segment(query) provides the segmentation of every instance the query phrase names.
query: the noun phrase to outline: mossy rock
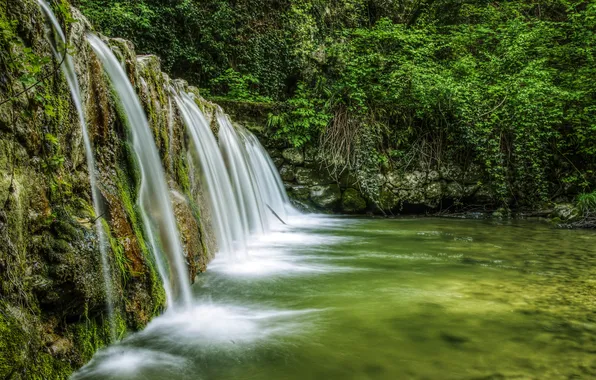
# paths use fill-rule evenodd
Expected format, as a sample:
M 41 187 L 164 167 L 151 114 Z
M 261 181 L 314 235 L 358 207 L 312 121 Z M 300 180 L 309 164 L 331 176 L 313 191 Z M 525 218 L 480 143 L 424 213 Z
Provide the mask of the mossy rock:
M 288 165 L 285 165 L 280 168 L 279 173 L 283 181 L 292 181 L 294 180 L 296 176 L 295 171 L 293 167 Z
M 288 196 L 292 199 L 303 201 L 308 201 L 310 197 L 310 188 L 306 186 L 302 186 L 298 185 L 300 186 L 288 186 L 286 189 L 288 193 Z
M 295 171 L 295 178 L 296 182 L 300 185 L 330 185 L 334 181 L 320 169 L 316 169 L 303 167 L 298 167 Z
M 302 151 L 302 150 L 295 148 L 289 148 L 284 150 L 283 149 L 282 155 L 285 160 L 294 165 L 300 165 L 304 163 L 304 155 Z
M 12 317 L 6 308 L 6 304 L 0 304 L 1 309 L 0 312 L 0 378 L 4 379 L 8 379 L 12 377 L 13 373 L 24 367 L 27 359 L 27 343 L 28 337 L 26 333 L 21 327 L 21 323 L 16 318 Z
M 366 201 L 356 189 L 352 188 L 347 188 L 342 195 L 342 199 L 341 203 L 343 211 L 349 213 L 360 213 L 366 210 L 367 206 Z
M 314 186 L 310 188 L 310 198 L 314 204 L 322 209 L 329 211 L 333 211 L 337 209 L 339 205 L 341 198 L 341 192 L 339 187 L 336 183 L 332 185 L 322 186 Z

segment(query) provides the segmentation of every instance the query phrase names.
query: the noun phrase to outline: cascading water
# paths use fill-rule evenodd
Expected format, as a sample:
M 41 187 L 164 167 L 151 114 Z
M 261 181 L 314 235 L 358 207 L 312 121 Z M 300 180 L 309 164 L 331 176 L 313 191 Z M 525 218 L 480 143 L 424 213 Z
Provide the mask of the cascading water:
M 245 252 L 246 246 L 246 226 L 242 224 L 243 220 L 233 192 L 232 186 L 221 154 L 214 136 L 200 109 L 190 95 L 183 92 L 180 96 L 176 95 L 175 99 L 192 142 L 193 154 L 202 170 L 203 183 L 209 196 L 210 203 L 213 211 L 214 226 L 220 253 L 230 257 L 239 252 Z
M 78 116 L 81 127 L 90 182 L 94 211 L 96 216 L 95 223 L 95 229 L 98 236 L 101 259 L 108 315 L 110 327 L 111 339 L 116 341 L 116 336 L 114 316 L 113 293 L 111 282 L 111 274 L 108 257 L 108 244 L 101 217 L 104 213 L 103 206 L 100 200 L 100 195 L 96 180 L 95 169 L 95 160 L 89 135 L 84 112 L 79 85 L 72 58 L 67 52 L 67 43 L 66 38 L 55 15 L 49 6 L 42 0 L 37 0 L 46 17 L 52 26 L 53 33 L 48 33 L 48 35 L 54 55 L 59 62 L 63 62 L 61 68 L 68 84 L 70 91 Z
M 291 205 L 281 178 L 274 163 L 262 145 L 254 134 L 242 127 L 238 127 L 238 133 L 241 137 L 244 143 L 250 168 L 256 180 L 259 192 L 266 205 L 282 219 L 286 219 L 289 214 L 293 214 L 298 212 Z
M 225 159 L 237 202 L 239 206 L 244 225 L 249 232 L 255 234 L 263 234 L 269 230 L 268 211 L 262 197 L 262 192 L 258 190 L 257 178 L 252 167 L 249 164 L 249 156 L 242 141 L 226 115 L 220 110 L 217 111 L 217 119 L 219 126 L 219 142 L 220 148 Z
M 139 203 L 145 231 L 157 264 L 159 273 L 162 278 L 167 299 L 168 306 L 173 307 L 178 298 L 185 307 L 191 303 L 190 286 L 177 226 L 170 199 L 163 169 L 159 156 L 147 119 L 136 94 L 124 71 L 108 46 L 95 35 L 89 34 L 87 38 L 109 77 L 122 105 L 132 132 L 133 147 L 137 156 L 142 180 L 139 191 Z M 166 255 L 166 263 L 162 258 L 161 251 Z M 169 277 L 165 267 L 169 267 Z

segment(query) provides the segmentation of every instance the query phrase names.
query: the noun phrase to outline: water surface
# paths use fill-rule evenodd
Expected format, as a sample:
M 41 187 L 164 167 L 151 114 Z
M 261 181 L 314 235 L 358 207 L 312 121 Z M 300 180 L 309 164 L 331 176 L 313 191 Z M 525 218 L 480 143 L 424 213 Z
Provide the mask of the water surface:
M 291 227 L 272 233 L 252 244 L 249 260 L 232 262 L 216 259 L 193 287 L 194 307 L 182 313 L 170 312 L 154 320 L 146 329 L 98 353 L 74 378 L 79 379 L 482 379 L 543 379 L 596 378 L 596 234 L 590 231 L 555 230 L 542 223 L 438 219 L 361 219 L 302 217 L 290 221 Z

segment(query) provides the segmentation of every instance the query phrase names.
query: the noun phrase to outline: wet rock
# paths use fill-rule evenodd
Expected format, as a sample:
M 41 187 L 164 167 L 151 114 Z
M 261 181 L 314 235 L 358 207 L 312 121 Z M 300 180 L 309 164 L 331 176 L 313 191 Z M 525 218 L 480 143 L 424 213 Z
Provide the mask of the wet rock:
M 382 210 L 389 211 L 394 210 L 398 205 L 399 207 L 399 197 L 391 191 L 387 190 L 382 190 L 380 194 L 378 205 Z
M 432 208 L 437 207 L 443 195 L 443 190 L 441 182 L 437 181 L 428 184 L 425 189 L 425 199 L 424 204 Z
M 339 186 L 335 184 L 331 185 L 323 186 L 315 186 L 311 187 L 310 192 L 310 198 L 314 204 L 323 209 L 330 210 L 336 209 L 341 199 L 341 192 Z
M 284 161 L 283 157 L 273 157 L 272 160 L 274 164 L 277 168 L 279 168 L 284 164 L 285 160 Z
M 462 185 L 457 182 L 453 182 L 446 183 L 445 188 L 444 195 L 446 198 L 455 199 L 459 199 L 463 197 L 464 197 L 464 189 Z
M 290 198 L 303 201 L 308 201 L 310 197 L 310 188 L 307 186 L 287 186 L 286 189 Z
M 298 184 L 303 185 L 327 185 L 333 183 L 332 179 L 328 176 L 321 170 L 311 168 L 299 167 L 295 171 L 295 179 Z
M 357 213 L 362 212 L 366 210 L 367 204 L 365 200 L 356 189 L 352 188 L 347 188 L 344 192 L 342 196 L 342 203 L 341 201 L 343 211 L 349 213 Z
M 280 168 L 279 173 L 283 181 L 292 181 L 294 180 L 296 176 L 295 172 L 294 167 L 286 165 L 285 165 Z
M 346 188 L 355 186 L 357 183 L 357 179 L 350 171 L 346 170 L 340 175 L 339 179 L 339 183 L 342 188 Z
M 568 203 L 564 203 L 562 204 L 558 204 L 554 206 L 553 211 L 550 218 L 558 218 L 562 221 L 572 221 L 577 220 L 581 216 L 581 212 L 572 204 Z
M 299 149 L 295 148 L 287 148 L 289 149 L 285 149 L 282 153 L 283 158 L 293 165 L 300 165 L 304 163 L 304 156 L 303 152 Z

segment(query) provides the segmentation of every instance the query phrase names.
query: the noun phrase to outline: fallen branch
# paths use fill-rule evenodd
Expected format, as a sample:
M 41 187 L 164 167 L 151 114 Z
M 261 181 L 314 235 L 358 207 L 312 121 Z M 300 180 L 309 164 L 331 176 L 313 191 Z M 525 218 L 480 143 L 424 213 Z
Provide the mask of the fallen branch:
M 278 219 L 285 225 L 287 225 L 287 223 L 283 221 L 275 211 L 267 204 L 266 205 L 268 208 L 273 214 Z

